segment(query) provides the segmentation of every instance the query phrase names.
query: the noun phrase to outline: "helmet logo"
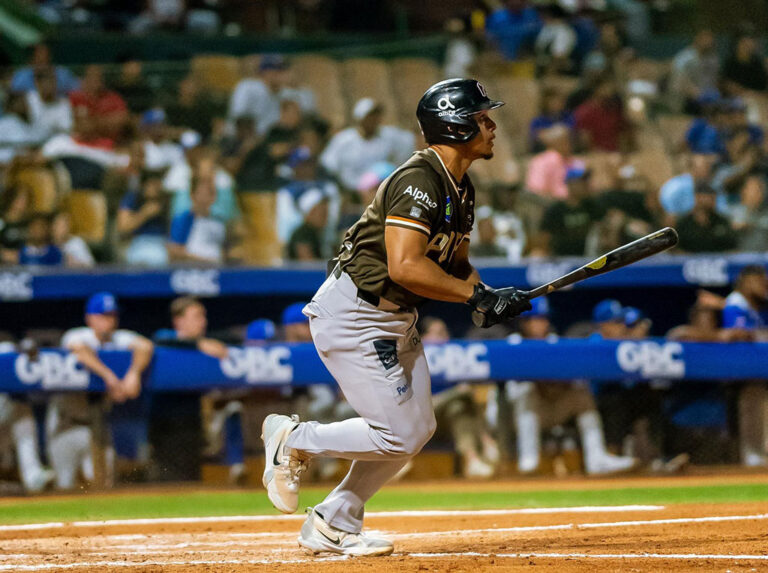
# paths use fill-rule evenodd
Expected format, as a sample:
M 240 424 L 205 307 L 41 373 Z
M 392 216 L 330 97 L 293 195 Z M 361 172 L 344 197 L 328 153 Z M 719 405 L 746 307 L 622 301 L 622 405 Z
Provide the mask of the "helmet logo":
M 447 95 L 438 100 L 437 104 L 438 108 L 442 111 L 449 109 L 455 109 L 455 107 L 452 103 Z
M 479 82 L 477 82 L 477 88 L 480 93 L 482 96 L 487 98 L 488 97 L 485 89 L 483 85 Z

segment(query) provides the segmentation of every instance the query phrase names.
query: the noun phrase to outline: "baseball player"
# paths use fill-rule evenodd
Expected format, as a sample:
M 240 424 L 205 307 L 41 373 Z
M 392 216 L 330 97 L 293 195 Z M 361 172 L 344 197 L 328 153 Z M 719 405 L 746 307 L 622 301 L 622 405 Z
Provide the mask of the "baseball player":
M 322 456 L 354 460 L 348 474 L 320 505 L 310 509 L 297 542 L 314 553 L 327 552 L 349 555 L 388 555 L 394 550 L 391 541 L 362 534 L 364 503 L 421 450 L 436 429 L 431 403 L 430 378 L 423 348 L 416 329 L 417 306 L 428 299 L 464 303 L 480 313 L 485 327 L 505 321 L 531 307 L 517 292 L 505 297 L 483 284 L 468 259 L 469 236 L 474 220 L 474 188 L 466 172 L 474 160 L 492 158 L 496 125 L 488 112 L 504 104 L 489 99 L 482 84 L 471 79 L 450 79 L 429 87 L 417 106 L 417 118 L 429 147 L 416 153 L 381 184 L 372 203 L 344 237 L 336 266 L 303 312 L 309 317 L 312 337 L 318 353 L 358 417 L 334 423 L 300 422 L 297 417 L 269 415 L 262 426 L 266 460 L 263 482 L 272 503 L 283 513 L 294 513 L 298 506 L 299 477 L 309 459 Z

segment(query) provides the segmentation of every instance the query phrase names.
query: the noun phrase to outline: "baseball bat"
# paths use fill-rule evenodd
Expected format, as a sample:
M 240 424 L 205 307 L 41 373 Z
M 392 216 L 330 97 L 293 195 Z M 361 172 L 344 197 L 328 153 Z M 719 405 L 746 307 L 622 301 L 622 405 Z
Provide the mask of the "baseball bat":
M 528 299 L 536 298 L 580 281 L 618 269 L 664 251 L 678 244 L 678 235 L 674 228 L 666 227 L 607 253 L 575 270 L 552 281 L 528 291 L 521 291 L 522 296 Z M 473 322 L 478 326 L 482 325 L 483 317 L 475 311 L 472 316 Z M 508 289 L 497 289 L 498 293 L 502 294 L 514 292 L 512 288 Z

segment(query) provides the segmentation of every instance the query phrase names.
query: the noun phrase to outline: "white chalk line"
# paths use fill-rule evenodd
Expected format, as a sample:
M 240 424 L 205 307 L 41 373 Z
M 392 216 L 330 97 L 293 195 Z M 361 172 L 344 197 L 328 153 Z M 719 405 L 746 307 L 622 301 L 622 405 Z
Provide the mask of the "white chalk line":
M 0 532 L 14 532 L 75 527 L 79 528 L 112 526 L 186 524 L 242 522 L 264 522 L 305 519 L 304 515 L 259 515 L 158 518 L 101 520 L 4 525 L 0 527 Z M 602 513 L 652 511 L 664 510 L 664 506 L 654 505 L 627 505 L 623 506 L 586 506 L 576 507 L 473 510 L 434 510 L 412 511 L 366 512 L 366 517 L 371 518 L 412 517 L 438 517 L 528 515 L 567 513 Z

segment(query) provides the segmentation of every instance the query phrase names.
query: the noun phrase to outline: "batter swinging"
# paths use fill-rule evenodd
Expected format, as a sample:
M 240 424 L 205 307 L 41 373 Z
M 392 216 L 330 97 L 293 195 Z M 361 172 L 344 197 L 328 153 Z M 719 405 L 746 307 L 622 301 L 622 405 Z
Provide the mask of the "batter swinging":
M 474 219 L 474 188 L 466 173 L 473 160 L 492 158 L 495 124 L 488 112 L 504 104 L 489 99 L 481 83 L 468 79 L 450 79 L 435 84 L 421 97 L 416 114 L 429 147 L 417 153 L 381 184 L 371 205 L 345 236 L 335 268 L 303 311 L 310 319 L 311 334 L 320 357 L 360 417 L 335 423 L 299 422 L 298 418 L 272 414 L 264 421 L 262 437 L 265 443 L 266 463 L 263 481 L 273 505 L 286 514 L 297 511 L 299 476 L 309 458 L 320 456 L 353 460 L 349 473 L 321 504 L 310 509 L 298 539 L 300 545 L 316 553 L 323 551 L 349 555 L 388 555 L 394 550 L 391 541 L 362 534 L 364 504 L 426 444 L 435 430 L 428 367 L 416 327 L 417 306 L 427 299 L 464 303 L 483 314 L 485 327 L 504 321 L 530 308 L 530 304 L 516 293 L 501 295 L 483 284 L 468 259 L 469 237 Z

